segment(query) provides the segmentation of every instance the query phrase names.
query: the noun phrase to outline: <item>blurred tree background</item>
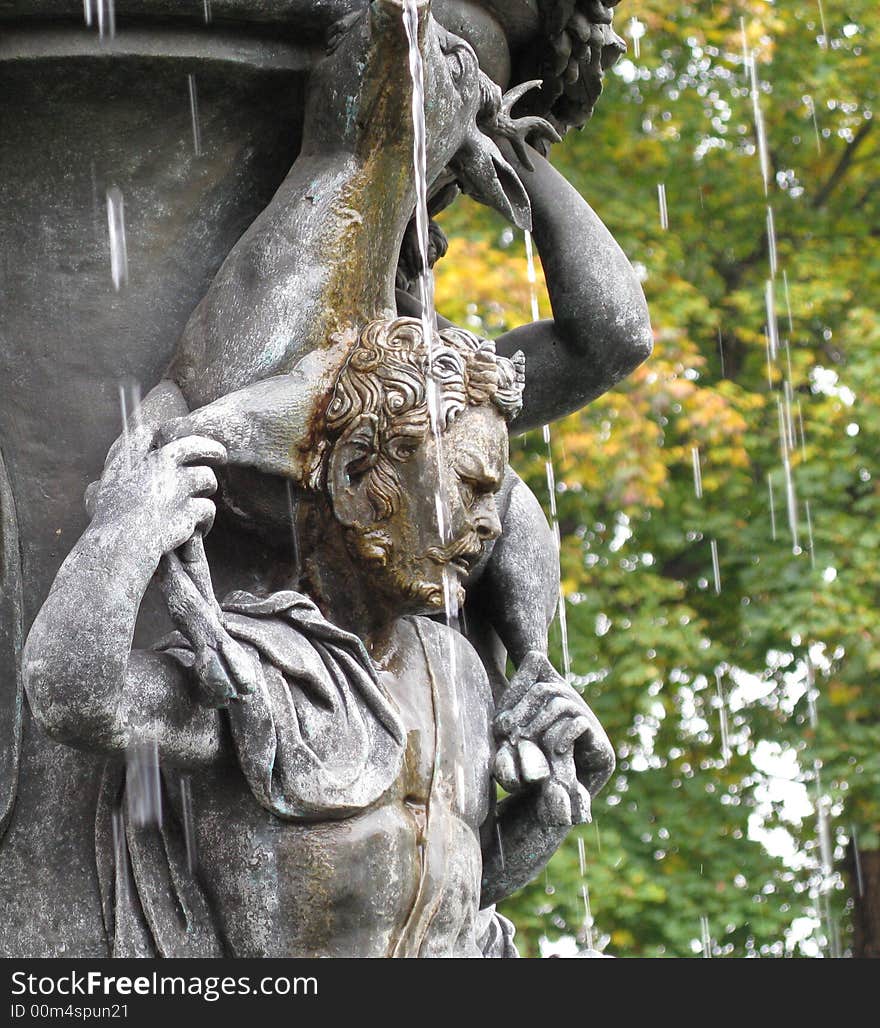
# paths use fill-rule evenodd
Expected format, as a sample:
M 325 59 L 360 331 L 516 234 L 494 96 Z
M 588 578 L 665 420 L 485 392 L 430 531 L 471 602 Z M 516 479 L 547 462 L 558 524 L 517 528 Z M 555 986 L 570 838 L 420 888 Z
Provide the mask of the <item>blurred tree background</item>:
M 551 429 L 573 679 L 606 727 L 618 752 L 618 771 L 594 807 L 594 824 L 577 829 L 540 879 L 506 905 L 525 955 L 596 947 L 617 956 L 880 955 L 880 578 L 878 574 L 880 409 L 871 391 L 880 374 L 880 241 L 876 66 L 871 61 L 879 21 L 876 0 L 741 0 L 735 3 L 628 0 L 616 9 L 616 26 L 630 50 L 611 73 L 593 119 L 554 150 L 553 160 L 601 215 L 642 277 L 655 331 L 655 355 L 628 382 Z M 446 316 L 492 336 L 529 319 L 530 299 L 524 241 L 485 210 L 463 199 L 440 219 L 453 244 L 437 270 L 437 307 Z M 515 442 L 513 462 L 548 510 L 547 447 L 539 431 Z M 538 274 L 542 316 L 550 312 Z

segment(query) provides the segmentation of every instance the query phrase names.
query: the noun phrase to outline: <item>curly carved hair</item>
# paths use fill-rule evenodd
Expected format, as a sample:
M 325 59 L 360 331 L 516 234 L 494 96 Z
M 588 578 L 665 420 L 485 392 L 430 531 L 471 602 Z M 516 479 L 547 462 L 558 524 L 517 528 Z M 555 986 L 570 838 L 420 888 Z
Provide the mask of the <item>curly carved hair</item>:
M 396 468 L 403 458 L 401 454 L 413 449 L 426 438 L 431 426 L 431 381 L 435 392 L 437 425 L 445 432 L 465 407 L 492 403 L 509 422 L 519 413 L 522 405 L 525 357 L 520 351 L 510 359 L 497 355 L 493 343 L 459 328 L 443 329 L 432 347 L 425 338 L 421 321 L 412 318 L 378 319 L 367 325 L 339 374 L 325 417 L 327 442 L 332 446 L 354 420 L 364 414 L 376 415 L 378 423 L 376 451 L 369 467 L 368 495 L 378 520 L 385 520 L 397 510 L 400 499 L 400 486 Z

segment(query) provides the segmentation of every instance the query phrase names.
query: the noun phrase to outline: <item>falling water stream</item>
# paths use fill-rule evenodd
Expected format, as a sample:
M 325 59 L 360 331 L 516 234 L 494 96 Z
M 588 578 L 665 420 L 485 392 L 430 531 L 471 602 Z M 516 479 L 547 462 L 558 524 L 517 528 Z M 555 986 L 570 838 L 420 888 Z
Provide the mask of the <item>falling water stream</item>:
M 451 540 L 450 521 L 444 485 L 445 466 L 443 452 L 442 426 L 440 422 L 440 387 L 434 376 L 434 356 L 438 333 L 434 294 L 434 279 L 429 257 L 429 228 L 424 70 L 418 36 L 419 32 L 418 8 L 413 0 L 405 0 L 403 20 L 408 46 L 408 62 L 412 82 L 413 170 L 416 194 L 415 217 L 419 262 L 417 285 L 423 336 L 428 342 L 428 362 L 426 386 L 428 411 L 437 464 L 434 503 L 440 547 L 448 545 Z M 457 578 L 447 565 L 443 571 L 443 595 L 446 624 L 461 631 Z M 449 682 L 453 715 L 458 722 L 462 714 L 459 701 L 455 635 L 450 632 L 448 639 Z M 456 783 L 459 789 L 463 788 L 464 768 L 456 763 L 455 771 Z M 435 771 L 438 766 L 439 753 L 435 751 Z

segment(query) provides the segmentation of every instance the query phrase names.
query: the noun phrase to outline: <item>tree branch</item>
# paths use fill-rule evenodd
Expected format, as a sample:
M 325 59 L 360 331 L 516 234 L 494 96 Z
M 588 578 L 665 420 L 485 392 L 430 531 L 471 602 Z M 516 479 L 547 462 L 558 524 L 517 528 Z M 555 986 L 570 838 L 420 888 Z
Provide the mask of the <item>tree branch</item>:
M 872 129 L 874 122 L 866 120 L 862 124 L 855 136 L 847 145 L 837 164 L 828 179 L 813 199 L 812 208 L 817 209 L 823 207 L 846 174 L 853 161 L 856 151 Z

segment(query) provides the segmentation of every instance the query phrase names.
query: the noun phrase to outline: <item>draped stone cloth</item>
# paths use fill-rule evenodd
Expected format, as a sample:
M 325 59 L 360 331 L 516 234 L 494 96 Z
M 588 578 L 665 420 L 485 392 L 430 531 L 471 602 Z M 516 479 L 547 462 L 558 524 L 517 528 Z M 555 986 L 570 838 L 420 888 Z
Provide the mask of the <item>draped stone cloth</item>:
M 259 804 L 281 818 L 321 820 L 345 817 L 370 806 L 387 790 L 400 772 L 407 738 L 398 714 L 378 684 L 376 670 L 360 639 L 328 622 L 309 598 L 291 590 L 260 598 L 245 592 L 234 592 L 223 602 L 223 623 L 230 635 L 256 652 L 263 671 L 255 693 L 228 709 L 229 724 L 239 764 Z M 193 665 L 194 656 L 186 639 L 177 632 L 159 645 L 186 666 Z
M 406 739 L 401 719 L 379 685 L 376 670 L 360 639 L 328 622 L 310 599 L 292 590 L 261 598 L 242 591 L 231 594 L 222 605 L 226 630 L 258 657 L 262 673 L 254 693 L 225 712 L 238 764 L 257 803 L 284 820 L 337 820 L 369 807 L 395 782 L 402 768 Z M 162 770 L 163 826 L 138 826 L 123 804 L 125 769 L 115 761 L 108 762 L 100 795 L 96 829 L 98 864 L 106 929 L 117 956 L 221 956 L 223 952 L 204 893 L 188 867 L 183 828 L 179 819 L 179 775 Z M 175 632 L 155 647 L 189 668 L 195 663 L 193 650 L 185 636 Z

